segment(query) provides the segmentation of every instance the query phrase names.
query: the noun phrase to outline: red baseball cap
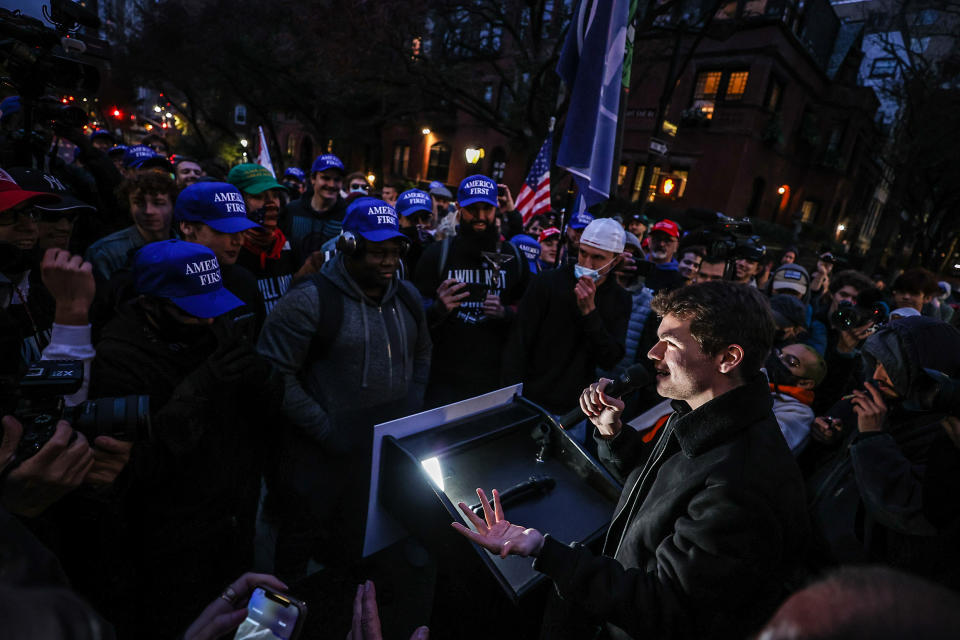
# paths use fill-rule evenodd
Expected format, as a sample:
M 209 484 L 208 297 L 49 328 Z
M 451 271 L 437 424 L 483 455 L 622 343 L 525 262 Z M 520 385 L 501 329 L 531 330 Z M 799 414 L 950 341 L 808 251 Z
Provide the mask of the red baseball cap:
M 560 230 L 555 227 L 550 227 L 541 231 L 539 235 L 538 242 L 542 243 L 547 239 L 554 236 L 560 235 Z
M 54 194 L 23 190 L 10 175 L 2 169 L 0 169 L 0 211 L 5 211 L 28 201 L 54 203 L 59 201 L 60 197 Z
M 650 231 L 651 234 L 658 231 L 666 233 L 671 236 L 679 239 L 680 235 L 679 226 L 673 220 L 665 219 L 654 224 Z

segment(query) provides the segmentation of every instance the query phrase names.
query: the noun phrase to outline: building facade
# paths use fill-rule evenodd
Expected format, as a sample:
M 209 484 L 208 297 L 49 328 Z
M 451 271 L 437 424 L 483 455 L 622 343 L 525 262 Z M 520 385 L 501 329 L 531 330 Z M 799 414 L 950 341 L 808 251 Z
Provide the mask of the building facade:
M 625 113 L 626 117 L 618 195 L 636 200 L 651 199 L 662 209 L 702 208 L 790 225 L 802 222 L 829 228 L 839 236 L 868 211 L 882 173 L 874 159 L 881 140 L 874 118 L 879 104 L 873 91 L 857 83 L 863 28 L 841 22 L 826 0 L 798 3 L 785 0 L 738 0 L 723 5 L 705 33 L 684 31 L 675 16 L 666 16 L 661 29 L 638 40 L 634 63 L 633 81 Z M 672 87 L 660 130 L 656 131 L 659 98 Z M 680 71 L 667 77 L 672 66 Z

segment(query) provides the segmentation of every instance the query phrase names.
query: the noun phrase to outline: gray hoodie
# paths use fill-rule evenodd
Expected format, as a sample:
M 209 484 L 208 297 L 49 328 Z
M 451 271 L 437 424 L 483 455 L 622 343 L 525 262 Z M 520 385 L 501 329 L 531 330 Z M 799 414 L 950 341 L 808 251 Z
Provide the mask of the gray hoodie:
M 360 414 L 377 415 L 386 404 L 404 407 L 407 415 L 420 410 L 430 367 L 431 342 L 422 308 L 412 310 L 398 296 L 398 286 L 413 288 L 408 282 L 393 280 L 379 303 L 365 296 L 346 270 L 341 255 L 323 265 L 319 277 L 327 278 L 343 297 L 343 313 L 338 334 L 321 357 L 308 362 L 310 346 L 322 318 L 321 305 L 316 284 L 311 278 L 288 291 L 268 316 L 258 341 L 258 350 L 278 368 L 285 382 L 283 413 L 293 424 L 318 443 L 329 446 L 351 436 L 338 432 L 351 426 L 336 417 L 349 415 L 352 423 Z

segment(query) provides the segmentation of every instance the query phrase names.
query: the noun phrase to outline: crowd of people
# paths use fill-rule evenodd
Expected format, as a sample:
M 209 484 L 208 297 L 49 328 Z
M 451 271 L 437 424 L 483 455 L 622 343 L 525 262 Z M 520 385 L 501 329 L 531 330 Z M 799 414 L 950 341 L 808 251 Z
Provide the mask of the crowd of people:
M 535 567 L 553 580 L 560 605 L 547 607 L 543 637 L 867 637 L 890 637 L 922 627 L 924 637 L 949 637 L 957 628 L 960 551 L 960 403 L 960 315 L 949 283 L 919 266 L 890 277 L 849 269 L 843 256 L 796 245 L 775 250 L 720 220 L 695 228 L 667 218 L 652 221 L 638 209 L 522 216 L 508 186 L 475 174 L 452 186 L 399 181 L 376 188 L 332 153 L 321 154 L 307 171 L 290 167 L 279 177 L 256 163 L 228 167 L 172 153 L 160 135 L 126 147 L 102 130 L 74 135 L 74 162 L 39 168 L 4 166 L 0 174 L 0 288 L 5 413 L 0 451 L 1 626 L 17 637 L 217 638 L 240 625 L 251 588 L 260 583 L 282 591 L 317 567 L 351 566 L 361 555 L 374 425 L 522 382 L 524 396 L 556 416 L 580 407 L 588 419 L 571 430 L 625 487 L 600 553 L 509 522 L 495 492 L 481 519 L 468 509 L 456 529 L 493 553 L 535 556 Z M 81 360 L 84 377 L 62 399 L 66 407 L 124 402 L 123 409 L 83 430 L 66 419 L 43 424 L 37 407 L 57 404 L 20 380 L 35 362 Z M 352 638 L 381 638 L 373 586 L 357 589 Z M 610 381 L 635 364 L 645 365 L 656 383 L 618 399 L 603 393 Z M 266 559 L 254 560 L 264 521 L 275 532 Z M 468 637 L 456 629 L 434 630 L 441 637 Z

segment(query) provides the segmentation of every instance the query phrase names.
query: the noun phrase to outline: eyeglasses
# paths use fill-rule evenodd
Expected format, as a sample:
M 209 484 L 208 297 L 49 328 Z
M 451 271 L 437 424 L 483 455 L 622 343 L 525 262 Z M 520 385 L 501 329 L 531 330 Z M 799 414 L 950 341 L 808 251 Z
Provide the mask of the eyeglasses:
M 369 190 L 369 186 L 364 184 L 356 183 L 350 185 L 349 190 L 355 192 L 366 192 Z
M 0 226 L 10 226 L 16 224 L 24 219 L 34 222 L 38 221 L 39 217 L 38 213 L 33 208 L 27 208 L 29 209 L 7 210 L 0 213 Z
M 788 353 L 784 353 L 781 349 L 776 349 L 775 351 L 778 358 L 785 364 L 789 367 L 795 369 L 801 367 L 801 361 L 795 356 Z
M 80 212 L 68 210 L 69 211 L 36 211 L 39 217 L 39 221 L 50 224 L 56 223 L 64 219 L 71 224 L 75 222 Z

